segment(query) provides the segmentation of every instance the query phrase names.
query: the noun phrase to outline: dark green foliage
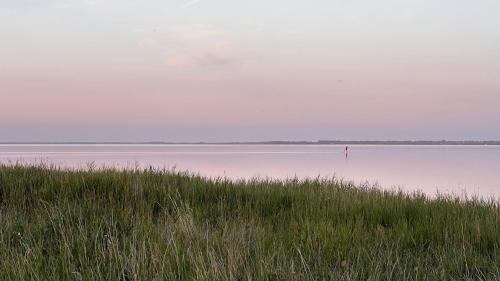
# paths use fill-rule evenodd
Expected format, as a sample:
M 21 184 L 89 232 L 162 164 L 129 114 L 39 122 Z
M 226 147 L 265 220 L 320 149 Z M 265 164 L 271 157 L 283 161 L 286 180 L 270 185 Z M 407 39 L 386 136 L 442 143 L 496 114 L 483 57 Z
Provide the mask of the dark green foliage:
M 500 280 L 500 209 L 497 202 L 439 197 L 431 200 L 420 194 L 411 195 L 358 187 L 332 180 L 291 180 L 286 182 L 267 180 L 233 182 L 222 179 L 207 180 L 200 177 L 169 171 L 118 171 L 112 170 L 70 171 L 44 167 L 0 166 L 0 280 Z

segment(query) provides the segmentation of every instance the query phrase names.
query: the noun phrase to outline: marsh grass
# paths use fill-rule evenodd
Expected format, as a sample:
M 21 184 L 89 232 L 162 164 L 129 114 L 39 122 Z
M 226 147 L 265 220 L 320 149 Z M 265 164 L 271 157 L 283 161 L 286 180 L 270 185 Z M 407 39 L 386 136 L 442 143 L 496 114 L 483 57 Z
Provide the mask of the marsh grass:
M 209 179 L 178 172 L 154 169 L 121 171 L 109 169 L 95 169 L 91 171 L 65 170 L 43 166 L 3 165 L 0 169 L 0 279 L 5 280 L 500 280 L 500 209 L 495 201 L 463 200 L 442 196 L 431 200 L 420 194 L 408 194 L 355 186 L 333 180 L 291 180 L 287 181 L 257 180 L 236 182 L 223 179 Z

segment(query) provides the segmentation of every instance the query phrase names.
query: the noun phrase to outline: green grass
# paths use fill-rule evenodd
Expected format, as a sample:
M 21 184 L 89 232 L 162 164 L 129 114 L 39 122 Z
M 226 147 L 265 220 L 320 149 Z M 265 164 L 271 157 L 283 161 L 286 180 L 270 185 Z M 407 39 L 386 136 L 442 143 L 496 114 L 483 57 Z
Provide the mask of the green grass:
M 210 180 L 182 173 L 150 170 L 120 171 L 108 170 L 70 171 L 44 167 L 0 166 L 0 280 L 500 280 L 500 207 L 494 202 L 439 197 L 431 200 L 422 195 L 385 192 L 370 188 L 362 188 L 331 180 L 308 180 L 231 182 L 226 180 Z

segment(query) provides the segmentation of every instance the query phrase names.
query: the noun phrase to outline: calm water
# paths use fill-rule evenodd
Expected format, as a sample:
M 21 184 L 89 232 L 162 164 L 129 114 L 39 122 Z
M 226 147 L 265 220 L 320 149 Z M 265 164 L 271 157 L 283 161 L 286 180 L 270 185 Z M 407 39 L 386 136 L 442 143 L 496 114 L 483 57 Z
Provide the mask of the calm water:
M 467 194 L 474 194 L 486 197 L 500 197 L 500 146 L 382 146 L 364 145 L 350 146 L 350 152 L 347 159 L 344 154 L 344 146 L 336 145 L 0 145 L 0 162 L 6 163 L 20 160 L 26 163 L 49 163 L 67 167 L 86 168 L 88 163 L 93 162 L 98 166 L 112 166 L 127 168 L 153 166 L 161 168 L 175 168 L 179 170 L 188 170 L 205 176 L 216 177 L 221 176 L 235 179 L 258 177 L 282 178 L 297 177 L 329 177 L 333 176 L 358 183 L 378 184 L 383 189 L 399 188 L 409 191 L 420 190 L 432 196 L 438 191 L 442 193 Z

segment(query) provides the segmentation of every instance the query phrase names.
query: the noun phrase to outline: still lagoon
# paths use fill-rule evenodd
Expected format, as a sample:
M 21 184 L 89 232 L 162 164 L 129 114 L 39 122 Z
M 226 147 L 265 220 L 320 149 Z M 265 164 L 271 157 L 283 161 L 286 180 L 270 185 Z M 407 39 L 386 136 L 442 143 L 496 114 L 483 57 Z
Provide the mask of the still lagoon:
M 172 169 L 186 171 L 208 177 L 223 177 L 236 180 L 241 179 L 264 178 L 280 179 L 295 178 L 335 178 L 360 184 L 374 185 L 384 189 L 401 189 L 408 192 L 421 191 L 431 196 L 439 193 L 500 198 L 500 146 L 416 145 L 357 145 L 349 146 L 349 152 L 346 157 L 344 145 L 180 145 L 146 144 L 3 144 L 0 147 L 0 163 L 51 164 L 64 168 L 113 167 L 130 169 L 150 167 Z

